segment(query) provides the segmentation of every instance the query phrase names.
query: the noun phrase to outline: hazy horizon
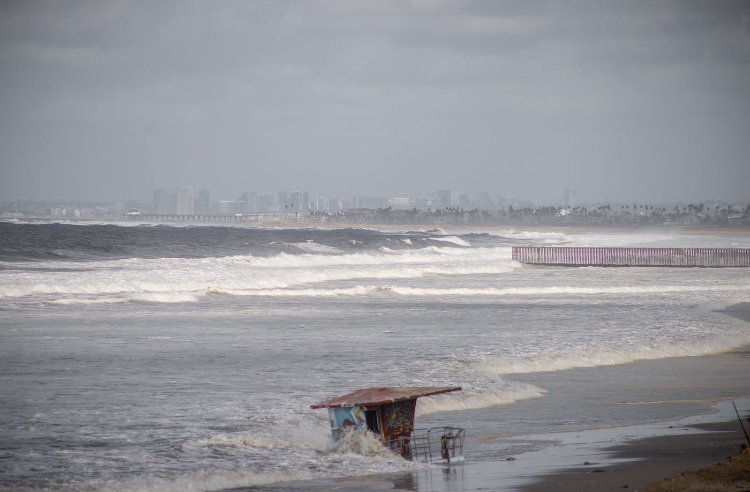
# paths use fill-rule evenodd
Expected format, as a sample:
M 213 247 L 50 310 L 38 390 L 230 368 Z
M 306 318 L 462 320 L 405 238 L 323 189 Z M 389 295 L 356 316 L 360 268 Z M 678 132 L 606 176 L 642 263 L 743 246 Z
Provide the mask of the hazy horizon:
M 92 199 L 82 199 L 64 196 L 56 197 L 37 197 L 10 199 L 0 196 L 0 203 L 11 204 L 11 203 L 66 204 L 114 204 L 118 203 L 151 206 L 154 200 L 153 192 L 163 191 L 169 194 L 174 192 L 176 187 L 166 187 L 153 190 L 151 194 L 147 193 L 144 198 L 136 197 Z M 615 205 L 639 205 L 662 206 L 685 205 L 691 204 L 744 205 L 750 203 L 750 199 L 728 199 L 724 197 L 719 196 L 694 199 L 685 199 L 677 198 L 673 200 L 630 200 L 626 198 L 619 200 L 592 200 L 575 198 L 574 206 Z M 556 206 L 565 207 L 565 200 L 562 194 L 556 197 L 552 196 L 547 199 L 531 200 L 523 196 L 494 194 L 490 193 L 491 205 L 482 205 L 476 202 L 478 196 L 474 194 L 469 194 L 470 205 L 456 205 L 460 208 L 491 208 L 512 205 L 517 208 L 530 206 L 535 207 Z M 319 196 L 328 199 L 335 199 L 344 205 L 349 204 L 352 199 L 359 198 L 380 198 L 389 200 L 405 193 L 384 193 L 369 195 L 343 195 L 339 196 L 323 194 L 314 194 L 310 192 L 309 196 L 312 204 Z M 255 190 L 248 190 L 236 196 L 216 195 L 209 190 L 211 202 L 242 200 L 242 194 L 255 192 Z M 308 190 L 266 190 L 257 192 L 258 196 L 262 193 L 269 193 L 273 196 L 274 204 L 278 204 L 278 192 L 286 192 L 289 196 L 293 191 L 305 192 Z M 440 205 L 411 205 L 396 206 L 396 208 L 412 207 L 423 208 L 444 208 Z M 410 199 L 419 199 L 430 198 L 428 194 L 407 194 Z M 200 188 L 194 186 L 194 192 L 197 199 Z M 498 204 L 497 199 L 506 199 L 506 204 Z
M 208 188 L 213 196 L 232 200 L 244 192 L 308 191 L 332 196 L 416 194 L 439 188 L 513 196 L 539 203 L 561 202 L 565 186 L 575 188 L 578 202 L 693 202 L 707 200 L 748 201 L 750 190 L 750 2 L 482 1 L 283 1 L 142 3 L 125 1 L 2 2 L 0 15 L 0 200 L 150 201 L 154 189 L 188 185 Z

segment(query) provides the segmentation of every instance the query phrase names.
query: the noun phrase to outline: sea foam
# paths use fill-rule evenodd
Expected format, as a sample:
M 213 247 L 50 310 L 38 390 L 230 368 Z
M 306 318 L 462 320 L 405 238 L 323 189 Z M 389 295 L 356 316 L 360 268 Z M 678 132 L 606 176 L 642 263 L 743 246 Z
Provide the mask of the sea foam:
M 553 372 L 571 369 L 623 364 L 643 360 L 651 360 L 675 357 L 697 356 L 727 351 L 746 344 L 750 344 L 750 331 L 745 329 L 731 334 L 706 336 L 699 339 L 681 342 L 670 342 L 659 346 L 643 345 L 632 345 L 617 347 L 608 347 L 603 345 L 595 347 L 583 346 L 576 349 L 557 350 L 549 349 L 539 351 L 535 356 L 495 357 L 488 357 L 473 364 L 476 370 L 492 376 L 544 372 Z
M 80 267 L 74 275 L 69 271 L 20 271 L 7 274 L 11 281 L 0 287 L 0 299 L 36 296 L 47 302 L 64 302 L 71 297 L 85 297 L 71 302 L 95 303 L 94 296 L 109 296 L 101 302 L 118 302 L 125 300 L 152 302 L 190 302 L 207 293 L 227 293 L 237 295 L 290 295 L 279 290 L 310 284 L 325 284 L 329 282 L 370 278 L 380 280 L 419 278 L 431 275 L 499 274 L 519 267 L 509 259 L 509 250 L 499 248 L 475 249 L 467 254 L 455 248 L 428 247 L 421 250 L 386 253 L 359 253 L 339 255 L 306 254 L 300 255 L 279 254 L 273 257 L 238 256 L 217 258 L 185 259 L 181 258 L 117 260 L 81 263 L 67 262 L 68 270 Z M 303 289 L 298 295 L 310 296 L 312 291 Z
M 478 409 L 510 404 L 517 401 L 542 397 L 546 391 L 533 385 L 509 381 L 500 387 L 494 388 L 466 388 L 462 391 L 418 400 L 416 412 L 417 416 L 441 412 L 445 412 Z

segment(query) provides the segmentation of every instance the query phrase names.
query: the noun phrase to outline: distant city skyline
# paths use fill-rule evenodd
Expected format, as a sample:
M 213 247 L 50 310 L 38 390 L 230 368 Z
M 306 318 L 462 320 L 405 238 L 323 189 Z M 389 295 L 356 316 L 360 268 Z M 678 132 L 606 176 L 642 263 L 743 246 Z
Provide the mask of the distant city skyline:
M 0 202 L 0 220 L 37 220 L 42 219 L 84 221 L 141 221 L 159 223 L 230 224 L 258 225 L 275 223 L 306 224 L 355 224 L 500 226 L 505 225 L 541 225 L 655 227 L 670 226 L 743 227 L 750 225 L 750 203 L 713 200 L 696 202 L 661 203 L 613 202 L 576 203 L 574 188 L 567 187 L 563 204 L 536 204 L 513 197 L 497 196 L 494 200 L 485 193 L 475 197 L 450 190 L 436 190 L 427 197 L 410 197 L 402 193 L 392 197 L 356 196 L 347 202 L 334 197 L 314 196 L 308 192 L 244 193 L 235 199 L 212 199 L 208 190 L 204 188 L 196 193 L 189 185 L 167 190 L 154 190 L 153 202 L 121 201 L 98 203 L 74 202 Z
M 439 208 L 452 207 L 485 209 L 506 207 L 559 206 L 571 209 L 581 204 L 596 204 L 613 203 L 649 205 L 672 203 L 699 203 L 724 202 L 725 198 L 717 197 L 699 200 L 655 201 L 624 200 L 620 201 L 603 200 L 591 201 L 577 199 L 577 189 L 569 186 L 564 187 L 557 198 L 542 202 L 537 202 L 513 195 L 505 195 L 488 191 L 476 193 L 466 193 L 460 190 L 444 189 L 431 190 L 425 193 L 393 193 L 377 195 L 365 195 L 347 194 L 336 196 L 304 190 L 246 191 L 235 197 L 216 195 L 204 187 L 179 186 L 171 188 L 154 190 L 153 210 L 171 213 L 247 213 L 329 211 L 357 208 Z M 194 208 L 185 208 L 190 199 L 185 197 L 186 192 L 193 198 Z M 750 200 L 730 201 L 725 203 L 747 204 Z
M 3 2 L 0 16 L 0 200 L 149 200 L 152 189 L 188 185 L 207 188 L 218 196 L 233 197 L 249 191 L 302 190 L 346 199 L 348 195 L 377 196 L 445 189 L 518 196 L 536 203 L 558 202 L 565 187 L 576 188 L 576 201 L 693 201 L 709 199 L 748 200 L 750 193 L 750 2 L 731 0 L 716 2 L 710 0 L 649 2 L 541 0 L 537 2 L 282 0 L 270 2 L 197 2 L 113 0 L 98 2 Z
M 415 192 L 396 192 L 366 195 L 345 191 L 340 195 L 300 188 L 257 190 L 248 190 L 232 194 L 220 194 L 203 186 L 173 185 L 143 191 L 136 197 L 106 197 L 95 200 L 65 196 L 42 198 L 36 197 L 9 199 L 0 195 L 0 203 L 26 202 L 41 203 L 129 203 L 152 206 L 159 210 L 157 194 L 161 194 L 162 210 L 167 200 L 171 200 L 170 213 L 174 213 L 178 206 L 178 194 L 182 195 L 179 210 L 186 213 L 205 213 L 219 202 L 227 203 L 252 199 L 267 205 L 282 205 L 303 202 L 302 198 L 294 199 L 293 195 L 298 194 L 305 197 L 304 203 L 308 203 L 312 210 L 328 208 L 318 206 L 318 202 L 332 200 L 342 208 L 356 207 L 358 201 L 366 201 L 362 208 L 399 207 L 468 206 L 481 208 L 489 204 L 489 208 L 511 204 L 523 206 L 559 206 L 571 208 L 580 204 L 646 204 L 709 203 L 750 204 L 750 196 L 744 199 L 731 199 L 723 196 L 705 197 L 698 199 L 679 198 L 674 200 L 659 199 L 653 200 L 613 199 L 592 200 L 580 197 L 578 190 L 569 186 L 561 188 L 558 194 L 547 200 L 537 201 L 513 194 L 502 194 L 491 190 L 472 193 L 447 188 Z M 193 211 L 186 207 L 190 200 L 185 194 L 190 194 L 195 202 Z

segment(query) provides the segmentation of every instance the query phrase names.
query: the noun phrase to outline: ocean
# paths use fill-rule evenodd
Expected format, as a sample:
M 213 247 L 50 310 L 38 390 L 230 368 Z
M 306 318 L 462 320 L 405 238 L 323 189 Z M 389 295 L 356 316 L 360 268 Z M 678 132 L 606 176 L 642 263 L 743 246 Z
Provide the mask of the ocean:
M 207 490 L 414 470 L 424 467 L 392 455 L 367 436 L 335 445 L 330 441 L 327 414 L 308 405 L 367 386 L 462 386 L 462 392 L 422 399 L 417 408 L 418 426 L 455 425 L 467 428 L 466 462 L 492 461 L 553 446 L 549 441 L 513 439 L 517 436 L 626 425 L 687 416 L 705 410 L 711 400 L 748 395 L 747 373 L 712 381 L 661 362 L 728 351 L 750 343 L 750 324 L 719 311 L 750 299 L 750 276 L 746 269 L 545 267 L 522 265 L 510 259 L 513 245 L 688 247 L 750 247 L 750 235 L 669 231 L 589 232 L 509 229 L 475 231 L 282 228 L 0 222 L 0 488 L 75 490 Z

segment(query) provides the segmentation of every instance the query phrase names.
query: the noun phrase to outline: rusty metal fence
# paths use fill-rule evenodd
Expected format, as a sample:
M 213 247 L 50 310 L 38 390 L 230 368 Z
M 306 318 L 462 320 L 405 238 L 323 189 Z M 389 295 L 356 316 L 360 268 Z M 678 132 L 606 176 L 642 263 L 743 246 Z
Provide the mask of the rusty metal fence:
M 463 460 L 463 447 L 465 435 L 465 429 L 456 427 L 437 427 L 426 429 L 415 429 L 411 439 L 412 460 L 421 462 L 449 464 Z
M 465 436 L 465 429 L 457 427 L 446 426 L 423 429 L 415 429 L 410 436 L 402 436 L 388 440 L 385 444 L 395 453 L 406 459 L 424 463 L 447 464 L 463 462 L 463 448 Z
M 527 264 L 571 266 L 623 266 L 688 267 L 718 268 L 723 267 L 750 267 L 750 249 L 744 248 L 622 248 L 600 247 L 512 247 L 512 260 Z

